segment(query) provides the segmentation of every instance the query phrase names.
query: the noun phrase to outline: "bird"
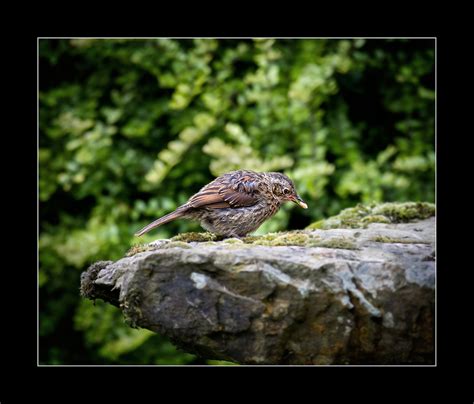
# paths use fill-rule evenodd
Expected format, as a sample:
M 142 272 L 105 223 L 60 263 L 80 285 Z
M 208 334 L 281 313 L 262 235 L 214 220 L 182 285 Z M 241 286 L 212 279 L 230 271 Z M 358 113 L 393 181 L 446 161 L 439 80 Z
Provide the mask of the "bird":
M 307 205 L 298 194 L 291 179 L 284 174 L 277 172 L 257 172 L 249 170 L 236 170 L 224 174 L 216 178 L 211 182 L 203 187 L 184 204 L 172 212 L 154 221 L 135 233 L 135 236 L 140 236 L 164 224 L 180 218 L 197 220 L 205 230 L 225 238 L 234 237 L 241 238 L 254 231 L 265 221 L 277 213 L 283 203 L 289 201 L 296 203 L 303 209 L 308 209 Z

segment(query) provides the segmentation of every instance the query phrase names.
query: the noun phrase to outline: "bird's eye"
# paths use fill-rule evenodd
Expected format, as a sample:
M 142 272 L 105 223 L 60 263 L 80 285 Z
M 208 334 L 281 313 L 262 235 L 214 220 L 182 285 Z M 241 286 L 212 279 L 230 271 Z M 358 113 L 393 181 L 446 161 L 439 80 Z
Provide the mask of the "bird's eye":
M 283 191 L 285 195 L 288 195 L 290 192 L 291 191 L 287 188 L 286 187 Z

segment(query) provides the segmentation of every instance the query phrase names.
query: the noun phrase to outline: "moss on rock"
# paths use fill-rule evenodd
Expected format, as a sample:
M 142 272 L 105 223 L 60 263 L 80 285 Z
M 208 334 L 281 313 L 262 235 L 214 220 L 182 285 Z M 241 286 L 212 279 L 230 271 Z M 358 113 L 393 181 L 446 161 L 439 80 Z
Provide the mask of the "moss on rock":
M 391 223 L 390 219 L 385 216 L 381 215 L 370 215 L 363 217 L 360 221 L 361 224 L 365 226 L 371 223 Z
M 244 244 L 244 241 L 240 239 L 236 238 L 230 238 L 223 240 L 223 243 L 228 244 Z
M 392 243 L 413 244 L 429 244 L 428 242 L 424 241 L 409 239 L 403 239 L 390 237 L 379 235 L 371 239 L 371 241 L 383 243 Z
M 125 255 L 127 257 L 134 256 L 135 254 L 143 252 L 152 250 L 156 248 L 157 247 L 147 244 L 136 244 L 129 249 Z
M 377 215 L 382 215 L 388 218 L 393 223 L 399 223 L 408 222 L 414 220 L 425 219 L 435 215 L 435 205 L 430 203 L 422 202 L 409 202 L 405 203 L 384 203 L 373 208 L 373 213 Z
M 256 245 L 279 246 L 288 246 L 293 245 L 300 246 L 307 245 L 310 238 L 310 236 L 306 234 L 299 232 L 286 232 L 284 233 L 275 233 L 263 236 L 252 242 L 252 244 Z
M 316 247 L 332 248 L 341 249 L 349 249 L 353 250 L 358 248 L 356 242 L 349 238 L 343 237 L 331 237 L 333 238 L 319 240 L 314 238 L 307 246 Z
M 272 233 L 262 236 L 253 236 L 247 237 L 243 240 L 246 244 L 270 246 L 298 246 L 319 247 L 332 248 L 353 249 L 357 248 L 356 242 L 352 238 L 344 237 L 333 237 L 326 239 L 321 238 L 319 235 L 306 231 L 297 230 L 295 231 L 276 233 Z
M 213 241 L 217 240 L 218 236 L 212 233 L 208 232 L 201 232 L 203 233 L 195 232 L 189 232 L 187 233 L 182 233 L 172 238 L 171 237 L 171 241 L 195 242 L 200 242 Z
M 243 238 L 242 237 L 242 241 L 247 244 L 250 244 L 257 240 L 261 238 L 261 236 L 247 236 Z
M 306 245 L 310 239 L 309 235 L 303 233 L 295 232 L 289 232 L 281 235 L 274 239 L 272 245 Z
M 406 202 L 404 203 L 393 203 L 371 204 L 365 205 L 359 204 L 354 207 L 342 210 L 338 215 L 322 220 L 313 223 L 306 228 L 311 230 L 320 229 L 347 228 L 365 228 L 371 223 L 399 223 L 425 219 L 435 215 L 435 205 L 427 202 Z

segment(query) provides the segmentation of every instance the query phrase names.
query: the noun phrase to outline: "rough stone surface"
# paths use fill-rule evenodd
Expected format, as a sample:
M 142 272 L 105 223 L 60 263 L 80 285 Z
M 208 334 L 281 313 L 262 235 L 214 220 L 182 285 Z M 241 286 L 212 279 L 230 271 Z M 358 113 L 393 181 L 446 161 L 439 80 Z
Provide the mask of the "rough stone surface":
M 83 296 L 93 299 L 100 298 L 120 306 L 130 326 L 146 328 L 169 337 L 181 348 L 209 359 L 221 359 L 246 364 L 434 364 L 435 217 L 426 219 L 409 223 L 370 223 L 365 228 L 321 229 L 279 233 L 270 237 L 208 241 L 159 240 L 116 262 L 102 261 L 93 265 L 83 274 L 81 288 Z

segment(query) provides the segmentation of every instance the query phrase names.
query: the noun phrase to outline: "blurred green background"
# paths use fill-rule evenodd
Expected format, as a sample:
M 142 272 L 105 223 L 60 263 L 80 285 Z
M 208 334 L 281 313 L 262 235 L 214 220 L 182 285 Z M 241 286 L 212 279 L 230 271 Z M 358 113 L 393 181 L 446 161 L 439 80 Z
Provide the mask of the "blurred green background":
M 137 229 L 180 205 L 214 177 L 230 170 L 243 168 L 266 171 L 283 171 L 290 176 L 309 207 L 306 211 L 288 204 L 256 233 L 300 228 L 360 202 L 385 201 L 434 201 L 435 150 L 434 145 L 435 94 L 434 89 L 435 40 L 323 39 L 188 40 L 158 39 L 40 39 L 39 44 L 39 228 L 40 364 L 197 364 L 214 363 L 177 350 L 166 338 L 147 331 L 126 326 L 118 309 L 101 301 L 93 302 L 79 298 L 80 273 L 96 260 L 120 259 L 133 244 L 173 236 L 180 232 L 201 231 L 199 224 L 182 220 L 165 225 L 138 240 L 132 235 Z

